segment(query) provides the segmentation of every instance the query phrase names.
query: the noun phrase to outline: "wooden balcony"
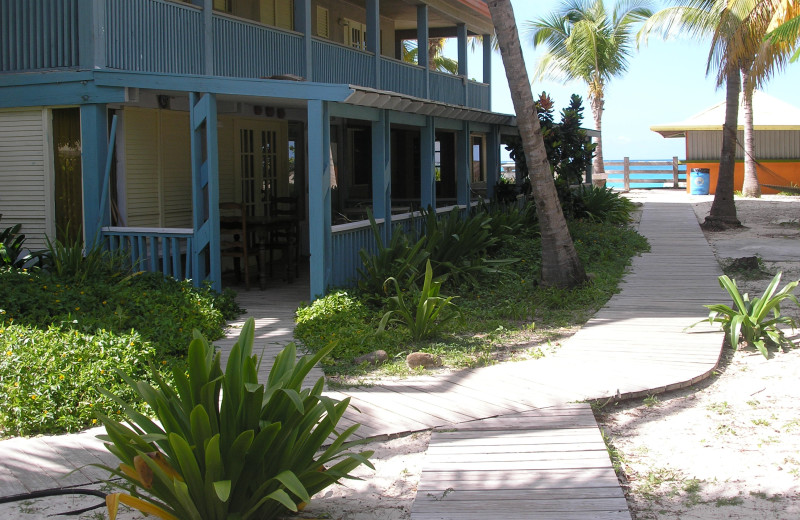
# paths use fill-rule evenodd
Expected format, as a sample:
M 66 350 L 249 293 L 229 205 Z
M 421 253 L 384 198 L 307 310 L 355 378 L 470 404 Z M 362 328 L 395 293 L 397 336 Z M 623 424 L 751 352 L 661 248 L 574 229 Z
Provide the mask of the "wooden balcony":
M 468 80 L 464 77 L 427 71 L 422 67 L 346 46 L 327 40 L 253 22 L 216 12 L 207 17 L 203 10 L 190 4 L 158 0 L 39 0 L 35 3 L 24 0 L 4 0 L 0 6 L 0 73 L 55 70 L 104 69 L 152 73 L 258 78 L 290 74 L 316 82 L 358 85 L 476 109 L 489 110 L 489 85 Z M 304 51 L 306 38 L 310 39 L 310 64 L 306 63 Z

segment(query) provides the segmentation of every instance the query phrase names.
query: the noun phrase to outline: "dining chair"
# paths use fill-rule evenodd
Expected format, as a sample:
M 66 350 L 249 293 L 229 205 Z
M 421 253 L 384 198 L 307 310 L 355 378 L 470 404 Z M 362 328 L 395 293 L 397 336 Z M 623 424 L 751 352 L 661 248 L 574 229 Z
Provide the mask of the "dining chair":
M 286 279 L 290 284 L 295 277 L 299 277 L 300 245 L 300 220 L 298 198 L 294 196 L 287 196 L 283 197 L 274 197 L 270 200 L 269 217 L 275 221 L 275 225 L 269 234 L 268 246 L 270 257 L 270 276 L 272 276 L 272 271 L 275 251 L 281 251 L 281 258 L 286 264 Z
M 234 259 L 234 267 L 237 277 L 237 281 L 241 280 L 240 260 L 244 259 L 244 273 L 246 290 L 250 290 L 249 273 L 249 257 L 258 255 L 258 251 L 251 242 L 247 227 L 245 204 L 232 202 L 219 203 L 220 213 L 220 249 L 222 257 L 230 257 Z

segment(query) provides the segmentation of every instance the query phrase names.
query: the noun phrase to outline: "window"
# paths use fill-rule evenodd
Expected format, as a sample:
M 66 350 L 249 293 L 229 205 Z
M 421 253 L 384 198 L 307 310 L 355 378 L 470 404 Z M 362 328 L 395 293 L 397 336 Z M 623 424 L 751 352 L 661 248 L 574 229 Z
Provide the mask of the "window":
M 326 38 L 330 39 L 329 18 L 329 11 L 325 8 L 317 5 L 316 11 L 316 15 L 317 19 L 316 24 L 316 35 L 320 37 Z
M 344 24 L 344 41 L 345 45 L 366 51 L 366 25 L 356 21 L 345 18 L 342 20 Z

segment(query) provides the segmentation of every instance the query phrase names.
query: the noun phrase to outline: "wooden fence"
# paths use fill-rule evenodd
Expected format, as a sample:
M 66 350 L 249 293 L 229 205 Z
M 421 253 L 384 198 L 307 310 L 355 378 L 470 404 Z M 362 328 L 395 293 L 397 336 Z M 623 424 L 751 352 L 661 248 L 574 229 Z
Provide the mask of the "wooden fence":
M 621 161 L 605 161 L 604 164 L 606 176 L 610 173 L 623 174 L 624 191 L 630 190 L 630 184 L 664 184 L 669 182 L 669 179 L 652 177 L 644 178 L 641 177 L 631 178 L 631 174 L 662 175 L 672 175 L 672 180 L 673 188 L 679 188 L 679 185 L 681 172 L 679 168 L 678 157 L 674 156 L 671 161 L 667 160 L 663 161 L 631 161 L 627 156 Z M 660 166 L 664 167 L 664 169 L 651 169 Z M 645 169 L 640 169 L 643 167 L 649 167 Z M 621 171 L 618 166 L 622 166 Z

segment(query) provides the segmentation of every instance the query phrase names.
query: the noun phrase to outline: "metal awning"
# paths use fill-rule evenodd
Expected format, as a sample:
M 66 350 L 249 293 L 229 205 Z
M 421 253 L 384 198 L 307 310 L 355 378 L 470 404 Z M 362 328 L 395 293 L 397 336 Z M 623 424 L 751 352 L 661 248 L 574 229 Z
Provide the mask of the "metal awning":
M 499 113 L 424 99 L 388 91 L 383 91 L 355 85 L 348 85 L 353 92 L 342 103 L 372 108 L 393 110 L 406 113 L 483 123 L 510 126 L 516 126 L 516 117 L 512 115 Z

